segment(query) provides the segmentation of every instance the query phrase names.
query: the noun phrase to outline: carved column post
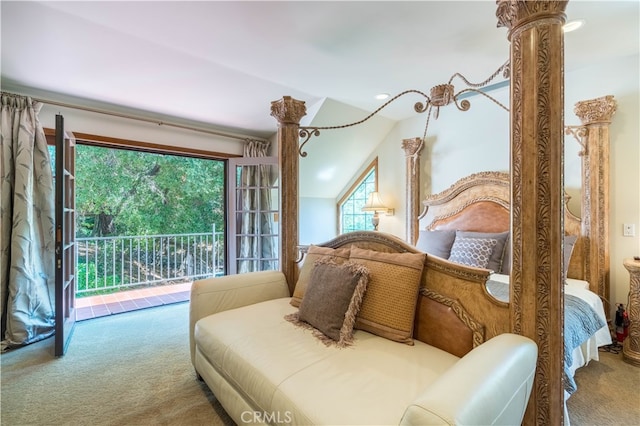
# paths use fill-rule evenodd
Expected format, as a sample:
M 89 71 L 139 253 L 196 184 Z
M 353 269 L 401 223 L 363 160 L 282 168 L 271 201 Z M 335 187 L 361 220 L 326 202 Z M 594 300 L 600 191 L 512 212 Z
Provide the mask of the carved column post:
M 574 111 L 581 121 L 586 130 L 581 141 L 583 145 L 582 158 L 582 189 L 584 193 L 582 199 L 582 218 L 583 234 L 588 237 L 587 244 L 585 248 L 585 278 L 590 284 L 590 290 L 603 297 L 607 318 L 610 314 L 609 293 L 610 267 L 609 238 L 609 128 L 612 117 L 616 110 L 616 102 L 612 95 L 575 103 Z
M 278 120 L 278 128 L 277 135 L 279 155 L 280 194 L 279 205 L 280 209 L 279 232 L 280 241 L 279 248 L 279 255 L 280 270 L 285 274 L 291 295 L 296 283 L 296 261 L 298 257 L 298 251 L 299 235 L 298 231 L 299 201 L 298 191 L 299 155 L 298 151 L 299 129 L 299 121 L 306 113 L 305 103 L 285 95 L 281 100 L 271 102 L 271 115 Z
M 563 289 L 562 285 L 563 239 L 563 148 L 564 113 L 563 74 L 564 51 L 562 25 L 566 22 L 564 12 L 567 1 L 498 0 L 498 25 L 509 28 L 511 72 L 510 95 L 511 133 L 512 264 L 510 298 L 511 330 L 536 340 L 539 351 L 538 362 L 532 395 L 524 420 L 524 424 L 551 425 L 563 425 Z
M 629 328 L 629 335 L 625 340 L 623 346 L 623 360 L 629 363 L 640 367 L 640 261 L 632 259 L 625 259 L 623 265 L 629 271 L 630 277 L 630 283 L 629 302 L 627 307 L 628 315 L 630 323 Z
M 402 147 L 405 152 L 406 160 L 406 211 L 407 243 L 414 245 L 417 241 L 419 233 L 418 224 L 418 219 L 420 212 L 420 155 L 423 145 L 423 138 L 415 137 L 417 138 L 403 139 L 402 143 Z

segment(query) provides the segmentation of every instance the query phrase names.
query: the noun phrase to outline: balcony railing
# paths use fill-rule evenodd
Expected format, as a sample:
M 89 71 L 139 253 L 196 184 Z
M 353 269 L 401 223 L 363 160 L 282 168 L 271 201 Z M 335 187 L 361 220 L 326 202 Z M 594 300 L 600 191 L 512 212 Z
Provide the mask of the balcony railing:
M 200 233 L 161 235 L 77 238 L 77 289 L 76 293 L 78 297 L 115 292 L 141 286 L 183 282 L 214 275 L 225 275 L 224 238 L 223 233 L 214 230 L 210 233 Z

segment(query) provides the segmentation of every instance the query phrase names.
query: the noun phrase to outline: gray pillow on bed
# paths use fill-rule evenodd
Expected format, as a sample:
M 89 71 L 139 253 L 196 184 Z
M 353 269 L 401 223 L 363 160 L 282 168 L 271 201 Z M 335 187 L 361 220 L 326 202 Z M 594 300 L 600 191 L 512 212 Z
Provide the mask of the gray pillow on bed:
M 449 259 L 451 249 L 456 235 L 456 230 L 420 230 L 416 248 L 428 254 L 437 256 L 445 259 Z
M 564 257 L 564 263 L 563 278 L 566 285 L 566 282 L 568 271 L 570 261 L 574 246 L 577 240 L 577 236 L 573 235 L 568 235 L 564 237 L 564 249 L 563 253 Z M 511 246 L 508 238 L 507 243 L 505 247 L 503 260 L 501 274 L 509 275 L 511 267 Z
M 493 250 L 497 243 L 496 239 L 468 237 L 464 236 L 456 236 L 450 255 L 449 260 L 453 262 L 479 268 L 486 268 L 490 260 Z
M 564 238 L 564 250 L 563 252 L 564 258 L 563 281 L 566 283 L 570 261 L 574 246 L 577 240 L 577 235 L 566 235 Z
M 500 273 L 506 275 L 510 275 L 511 263 L 511 248 L 510 233 L 505 243 L 505 245 L 503 259 Z
M 482 240 L 491 241 L 490 245 L 492 245 L 492 250 L 485 266 L 481 266 L 481 262 L 473 266 L 482 267 L 497 272 L 502 271 L 502 266 L 506 243 L 509 235 L 509 230 L 501 233 L 487 233 L 464 231 L 456 231 L 456 240 L 459 238 L 472 238 Z M 456 246 L 456 242 L 454 240 L 454 247 Z M 495 245 L 491 242 L 495 240 Z M 452 256 L 453 254 L 453 247 L 452 249 Z M 450 260 L 454 261 L 456 260 L 450 259 Z

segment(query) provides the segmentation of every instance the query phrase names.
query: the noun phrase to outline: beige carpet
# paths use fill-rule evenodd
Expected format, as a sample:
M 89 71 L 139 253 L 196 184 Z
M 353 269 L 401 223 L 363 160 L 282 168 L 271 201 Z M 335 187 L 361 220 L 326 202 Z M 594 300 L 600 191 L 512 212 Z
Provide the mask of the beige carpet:
M 188 342 L 188 302 L 78 322 L 67 355 L 60 358 L 53 357 L 53 338 L 1 355 L 1 424 L 9 426 L 38 425 L 227 425 L 233 424 L 207 387 L 197 380 L 189 359 Z
M 576 392 L 567 401 L 571 426 L 640 426 L 640 368 L 624 362 L 621 353 L 600 352 L 600 361 L 592 361 L 586 366 L 577 370 L 575 378 L 578 387 Z
M 229 425 L 233 424 L 207 387 L 196 380 L 188 353 L 188 302 L 79 322 L 67 354 L 61 358 L 53 357 L 53 338 L 1 355 L 1 424 L 9 426 L 52 425 Z M 601 353 L 601 360 L 578 370 L 575 378 L 579 389 L 568 401 L 571 426 L 640 425 L 640 369 L 622 361 L 622 354 Z

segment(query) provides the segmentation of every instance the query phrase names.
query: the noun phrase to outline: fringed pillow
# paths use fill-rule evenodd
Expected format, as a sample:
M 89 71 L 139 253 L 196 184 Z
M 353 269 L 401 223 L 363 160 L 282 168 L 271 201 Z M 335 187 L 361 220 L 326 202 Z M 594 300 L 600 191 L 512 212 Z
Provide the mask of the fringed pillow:
M 369 279 L 369 271 L 365 266 L 351 262 L 339 264 L 330 259 L 320 259 L 315 262 L 310 279 L 300 305 L 298 312 L 284 316 L 287 320 L 299 326 L 313 330 L 313 334 L 327 346 L 332 345 L 343 347 L 350 345 L 353 340 L 353 330 L 356 319 Z
M 346 262 L 349 258 L 350 252 L 350 248 L 343 248 L 333 249 L 333 248 L 310 245 L 304 259 L 292 297 L 290 304 L 295 307 L 299 307 L 311 277 L 315 262 L 321 259 L 332 259 L 336 263 L 341 263 Z

